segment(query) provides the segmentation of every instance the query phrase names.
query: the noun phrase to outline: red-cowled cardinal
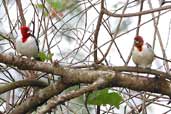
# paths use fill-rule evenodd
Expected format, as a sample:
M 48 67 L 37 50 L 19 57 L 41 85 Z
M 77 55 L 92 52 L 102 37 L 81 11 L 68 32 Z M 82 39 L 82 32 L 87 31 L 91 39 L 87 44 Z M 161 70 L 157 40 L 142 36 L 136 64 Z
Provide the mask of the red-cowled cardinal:
M 150 68 L 155 57 L 154 51 L 153 50 L 150 44 L 146 43 L 144 45 L 144 41 L 142 37 L 140 36 L 136 36 L 134 39 L 134 48 L 132 54 L 132 59 L 135 64 L 139 67 L 148 68 Z
M 20 30 L 21 32 L 22 37 L 21 38 L 17 38 L 16 41 L 16 51 L 20 53 L 22 55 L 29 57 L 37 57 L 39 52 L 39 49 L 38 42 L 35 37 L 31 34 L 30 28 L 26 26 L 21 26 Z

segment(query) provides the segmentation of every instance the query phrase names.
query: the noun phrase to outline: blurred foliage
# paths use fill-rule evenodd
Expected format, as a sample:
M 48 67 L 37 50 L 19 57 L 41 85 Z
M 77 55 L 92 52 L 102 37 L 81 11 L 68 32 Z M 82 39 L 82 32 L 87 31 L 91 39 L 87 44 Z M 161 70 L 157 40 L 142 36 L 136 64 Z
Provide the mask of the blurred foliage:
M 53 7 L 51 8 L 55 8 L 53 9 L 60 11 L 64 10 L 64 9 L 66 6 L 66 0 L 46 0 L 48 3 L 49 4 Z
M 77 26 L 77 22 L 79 21 L 81 23 L 80 16 L 81 16 L 80 11 L 81 13 L 81 8 L 79 4 L 81 2 L 77 0 L 45 0 L 45 3 L 40 3 L 34 4 L 37 9 L 41 11 L 44 11 L 44 16 L 46 17 L 50 17 L 51 19 L 55 19 L 60 20 L 59 23 L 57 23 L 54 25 L 60 28 L 60 29 L 57 35 L 55 32 L 57 31 L 54 31 L 54 34 L 56 34 L 56 38 L 57 38 L 61 37 L 65 39 L 69 42 L 73 41 L 72 38 L 74 39 L 73 36 L 73 30 L 75 34 L 75 29 Z M 72 18 L 72 20 L 68 21 L 68 20 Z M 83 17 L 81 17 L 81 18 L 85 18 Z M 61 28 L 59 27 L 62 26 Z M 81 25 L 80 23 L 79 25 Z M 76 15 L 78 16 L 75 16 Z
M 55 17 L 58 16 L 62 17 L 63 15 L 63 13 L 61 12 L 72 9 L 78 2 L 76 1 L 78 0 L 46 0 L 46 4 L 39 3 L 35 4 L 36 7 L 40 9 L 42 9 L 46 7 L 46 9 L 47 7 L 49 11 L 47 12 L 45 12 L 45 16 L 49 16 L 49 13 L 51 17 Z
M 127 18 L 125 18 L 123 19 L 119 28 L 119 33 L 123 32 L 128 30 L 128 28 L 132 21 L 131 20 L 128 16 Z M 118 1 L 117 3 L 113 5 L 113 8 L 115 13 L 119 11 L 122 11 L 123 6 L 124 8 L 125 2 L 121 1 Z M 112 25 L 114 25 L 114 27 L 113 31 L 114 33 L 116 29 L 116 25 L 118 25 L 119 19 L 115 19 L 117 20 L 114 20 L 114 22 L 112 21 L 111 23 L 117 23 Z
M 106 89 L 96 91 L 92 93 L 88 96 L 88 104 L 97 105 L 108 105 L 106 104 L 112 105 L 119 109 L 119 105 L 123 99 L 120 94 L 117 93 L 113 91 L 109 92 L 110 89 L 106 88 Z
M 39 56 L 41 61 L 46 61 L 47 59 L 47 61 L 52 59 L 52 58 L 54 54 L 46 54 L 43 52 L 39 52 L 38 56 Z
M 119 31 L 122 32 L 127 31 L 128 30 L 128 26 L 131 24 L 131 20 L 128 18 L 124 20 L 123 20 L 120 26 L 120 27 Z

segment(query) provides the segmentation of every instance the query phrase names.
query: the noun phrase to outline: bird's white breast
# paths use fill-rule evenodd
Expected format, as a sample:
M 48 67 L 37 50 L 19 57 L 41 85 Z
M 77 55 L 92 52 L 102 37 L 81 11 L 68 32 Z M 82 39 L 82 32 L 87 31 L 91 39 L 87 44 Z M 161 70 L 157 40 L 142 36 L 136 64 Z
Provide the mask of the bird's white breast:
M 142 48 L 142 51 L 139 51 L 135 46 L 132 54 L 132 59 L 135 64 L 141 67 L 147 68 L 145 67 L 151 67 L 151 65 L 154 59 L 154 52 L 152 48 L 146 45 L 145 44 Z
M 38 55 L 38 49 L 35 39 L 33 37 L 29 37 L 26 41 L 26 42 L 23 43 L 21 38 L 17 38 L 16 41 L 16 51 L 22 55 L 29 57 L 34 57 Z

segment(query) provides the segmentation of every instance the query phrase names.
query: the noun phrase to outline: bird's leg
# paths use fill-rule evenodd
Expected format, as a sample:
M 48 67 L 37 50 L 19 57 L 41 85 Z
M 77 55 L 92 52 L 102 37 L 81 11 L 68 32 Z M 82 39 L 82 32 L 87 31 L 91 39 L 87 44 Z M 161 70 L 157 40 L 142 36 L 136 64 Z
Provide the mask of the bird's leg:
M 151 72 L 151 68 L 149 67 L 144 68 L 149 71 L 150 72 Z M 147 78 L 149 78 L 149 73 L 147 73 Z
M 138 72 L 138 68 L 139 68 L 138 64 L 136 64 L 137 74 L 136 76 L 138 77 L 139 73 Z

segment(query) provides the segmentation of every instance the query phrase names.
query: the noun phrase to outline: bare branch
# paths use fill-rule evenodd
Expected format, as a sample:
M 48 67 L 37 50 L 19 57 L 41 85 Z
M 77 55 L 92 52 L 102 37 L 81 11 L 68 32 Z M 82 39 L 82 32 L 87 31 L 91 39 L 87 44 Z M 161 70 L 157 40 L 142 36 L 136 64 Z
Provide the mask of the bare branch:
M 97 49 L 98 45 L 98 35 L 100 30 L 101 24 L 103 18 L 103 14 L 104 14 L 102 11 L 102 10 L 104 7 L 104 0 L 101 0 L 101 10 L 99 14 L 98 23 L 97 21 L 96 29 L 94 35 L 94 42 L 93 40 L 94 46 L 94 62 L 97 63 L 98 63 Z
M 7 92 L 7 91 L 15 89 L 21 87 L 27 86 L 40 87 L 46 87 L 47 85 L 45 82 L 37 80 L 20 80 L 22 81 L 18 81 L 10 83 L 5 84 L 0 86 L 0 94 Z
M 165 6 L 161 7 L 148 10 L 140 12 L 131 13 L 123 14 L 115 14 L 111 12 L 104 8 L 103 10 L 102 10 L 104 14 L 114 17 L 129 17 L 143 15 L 150 14 L 151 13 L 160 11 L 170 9 L 171 7 L 171 5 L 167 5 L 169 6 Z
M 16 0 L 16 3 L 18 7 L 20 16 L 21 18 L 22 25 L 26 25 L 26 22 L 23 11 L 21 0 Z
M 47 104 L 42 106 L 42 107 L 39 108 L 38 112 L 39 114 L 43 114 L 49 111 L 53 108 L 55 108 L 56 105 L 60 104 L 69 100 L 73 98 L 78 97 L 88 92 L 90 92 L 98 89 L 98 87 L 100 87 L 104 82 L 105 81 L 101 78 L 99 79 L 92 84 L 87 86 L 88 87 L 84 87 L 78 90 L 76 90 L 70 91 L 70 92 L 63 95 L 55 96 L 47 101 Z
M 38 106 L 42 104 L 47 100 L 52 97 L 56 94 L 58 94 L 62 91 L 68 87 L 70 86 L 64 83 L 62 82 L 64 81 L 60 81 L 58 82 L 57 82 L 43 89 L 38 92 L 37 93 L 36 95 L 29 98 L 22 103 L 13 110 L 10 114 L 24 114 L 34 109 Z

